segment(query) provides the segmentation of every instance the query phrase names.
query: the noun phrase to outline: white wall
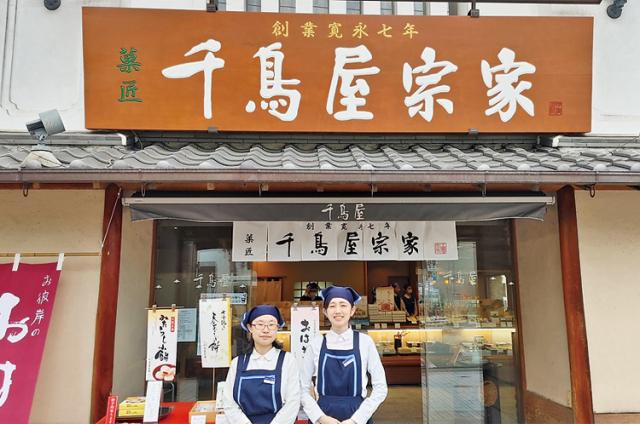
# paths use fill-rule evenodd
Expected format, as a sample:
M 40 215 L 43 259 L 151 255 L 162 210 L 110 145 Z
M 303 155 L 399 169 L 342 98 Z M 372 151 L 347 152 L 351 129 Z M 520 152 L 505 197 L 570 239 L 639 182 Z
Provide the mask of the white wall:
M 144 394 L 146 348 L 146 320 L 149 295 L 153 231 L 153 221 L 131 222 L 130 212 L 129 208 L 124 208 L 123 221 L 120 278 L 116 324 L 114 364 L 113 377 L 113 393 L 122 398 L 129 396 L 139 396 Z
M 81 25 L 81 6 L 111 6 L 205 10 L 206 0 L 65 0 L 57 11 L 47 11 L 40 0 L 5 0 L 0 3 L 0 22 L 7 23 L 0 28 L 0 130 L 24 130 L 24 123 L 37 117 L 38 112 L 53 108 L 60 110 L 68 130 L 84 130 Z M 479 4 L 481 16 L 501 15 L 548 16 L 594 16 L 594 37 L 592 132 L 603 134 L 640 134 L 640 103 L 627 93 L 640 92 L 640 44 L 633 41 L 640 39 L 640 8 L 632 2 L 627 3 L 620 18 L 615 20 L 606 16 L 606 7 L 612 2 L 604 1 L 599 5 L 529 5 Z M 330 0 L 331 11 L 342 13 L 346 3 L 341 0 Z M 400 3 L 400 14 L 412 14 L 413 3 Z M 229 1 L 230 9 L 244 10 L 244 0 Z M 463 3 L 458 6 L 458 13 L 465 16 L 470 5 Z M 302 0 L 301 9 L 308 9 L 308 0 Z M 433 14 L 444 14 L 437 7 Z
M 576 199 L 580 259 L 592 385 L 594 411 L 598 413 L 617 412 L 640 412 L 640 362 L 637 355 L 640 350 L 637 313 L 640 303 L 640 249 L 637 244 L 640 239 L 640 192 L 631 190 L 626 192 L 612 192 L 598 191 L 593 199 L 585 192 L 576 192 Z
M 99 281 L 100 257 L 66 257 L 58 289 L 29 422 L 33 424 L 83 424 L 89 421 L 90 411 L 96 315 Z M 100 190 L 31 190 L 26 198 L 20 190 L 0 190 L 0 252 L 100 252 L 104 193 Z M 58 258 L 24 258 L 25 262 L 52 262 Z
M 640 93 L 640 43 L 636 42 L 640 37 L 640 9 L 636 2 L 630 1 L 624 7 L 620 19 L 610 19 L 605 10 L 613 1 L 603 0 L 600 5 L 538 5 L 534 4 L 512 5 L 491 3 L 487 4 L 482 3 L 477 6 L 481 16 L 594 16 L 592 107 L 592 134 L 629 134 L 638 135 L 640 131 L 640 104 L 630 93 Z M 460 3 L 458 7 L 458 15 L 466 15 L 470 7 L 468 3 Z
M 570 406 L 570 374 L 561 269 L 557 211 L 554 205 L 546 215 L 544 221 L 520 220 L 516 221 L 517 251 L 522 327 L 526 373 L 527 390 L 565 406 Z

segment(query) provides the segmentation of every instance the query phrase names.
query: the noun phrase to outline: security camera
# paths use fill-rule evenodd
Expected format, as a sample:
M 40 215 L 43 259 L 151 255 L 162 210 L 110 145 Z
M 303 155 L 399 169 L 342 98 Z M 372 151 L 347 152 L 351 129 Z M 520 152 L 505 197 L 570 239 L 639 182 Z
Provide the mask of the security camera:
M 61 4 L 61 0 L 44 0 L 44 6 L 49 10 L 55 10 L 59 8 Z
M 65 128 L 61 118 L 57 110 L 46 111 L 39 114 L 39 119 L 26 123 L 26 127 L 30 134 L 40 142 L 44 141 L 47 137 L 64 132 Z

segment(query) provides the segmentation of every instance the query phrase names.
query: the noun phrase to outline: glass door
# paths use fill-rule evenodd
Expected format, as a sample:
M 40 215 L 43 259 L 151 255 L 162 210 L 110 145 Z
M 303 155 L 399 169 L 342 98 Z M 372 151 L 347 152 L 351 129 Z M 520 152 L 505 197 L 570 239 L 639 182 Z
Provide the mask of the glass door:
M 513 347 L 516 335 L 514 283 L 513 277 L 509 227 L 507 221 L 501 222 L 458 225 L 458 261 L 425 261 L 417 269 L 420 298 L 420 324 L 426 331 L 427 336 L 422 356 L 423 423 L 435 424 L 518 423 L 518 417 L 516 400 L 519 381 Z

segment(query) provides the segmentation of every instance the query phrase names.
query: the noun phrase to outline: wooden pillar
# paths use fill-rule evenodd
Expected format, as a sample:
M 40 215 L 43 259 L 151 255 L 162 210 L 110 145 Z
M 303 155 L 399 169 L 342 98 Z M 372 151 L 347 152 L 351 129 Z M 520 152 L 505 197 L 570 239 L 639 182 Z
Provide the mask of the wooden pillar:
M 122 215 L 121 188 L 114 184 L 110 184 L 105 191 L 105 196 L 103 222 L 103 231 L 104 243 L 101 253 L 100 281 L 97 311 L 94 350 L 92 390 L 91 397 L 91 422 L 94 423 L 104 416 L 106 411 L 106 401 L 111 392 L 113 381 L 114 348 L 120 265 L 122 230 Z
M 578 237 L 575 195 L 573 187 L 567 185 L 557 193 L 560 247 L 563 287 L 565 314 L 567 332 L 574 422 L 580 424 L 592 424 L 594 421 L 589 360 L 582 289 Z

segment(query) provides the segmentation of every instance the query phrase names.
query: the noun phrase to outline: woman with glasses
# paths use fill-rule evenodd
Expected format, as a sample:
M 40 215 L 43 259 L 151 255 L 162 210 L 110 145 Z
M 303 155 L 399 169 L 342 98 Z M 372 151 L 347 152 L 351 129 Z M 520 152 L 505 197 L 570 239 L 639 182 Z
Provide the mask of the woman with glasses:
M 248 352 L 233 359 L 228 373 L 223 397 L 225 415 L 229 423 L 240 424 L 293 424 L 296 420 L 300 405 L 300 390 L 298 369 L 293 355 L 282 350 L 281 344 L 276 341 L 277 330 L 284 325 L 284 321 L 278 309 L 270 305 L 261 305 L 253 308 L 243 316 L 241 327 L 249 333 L 252 348 Z

